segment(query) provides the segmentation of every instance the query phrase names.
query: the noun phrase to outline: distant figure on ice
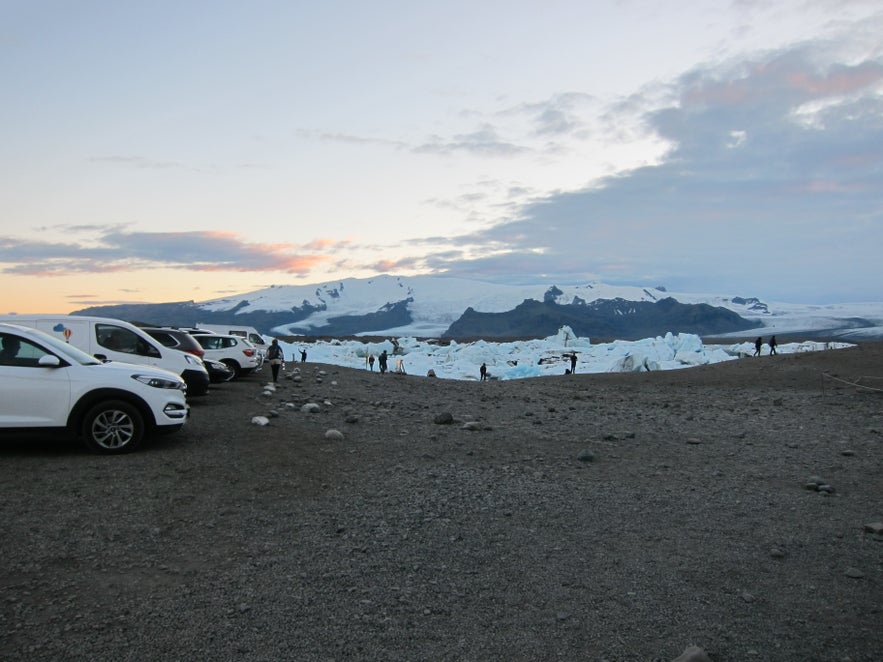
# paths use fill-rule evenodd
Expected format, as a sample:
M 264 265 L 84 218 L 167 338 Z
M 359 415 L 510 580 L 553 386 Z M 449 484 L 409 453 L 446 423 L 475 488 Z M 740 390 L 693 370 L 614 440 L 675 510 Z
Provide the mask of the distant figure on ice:
M 305 349 L 301 349 L 303 350 L 300 350 L 301 357 L 301 361 L 302 363 L 306 362 L 307 358 L 307 353 Z
M 777 354 L 777 344 L 776 337 L 772 336 L 769 341 L 770 352 L 771 356 Z
M 378 358 L 379 366 L 379 371 L 381 374 L 385 374 L 387 370 L 387 359 L 388 355 L 386 350 L 384 349 L 381 353 Z
M 271 343 L 266 355 L 271 367 L 272 376 L 272 380 L 274 383 L 278 381 L 278 374 L 283 361 L 284 355 L 283 351 L 278 342 L 278 339 L 274 338 Z
M 487 368 L 486 363 L 482 363 L 480 367 L 480 381 L 486 381 L 487 379 Z
M 370 354 L 368 358 L 369 369 L 373 372 L 374 365 L 375 361 L 375 358 L 373 354 Z
M 758 356 L 761 354 L 762 342 L 762 338 L 758 337 L 755 342 L 754 344 L 755 348 L 754 356 Z
M 396 362 L 396 367 L 395 372 L 398 374 L 406 374 L 403 362 L 403 359 L 399 358 L 398 358 Z
M 577 353 L 573 351 L 570 357 L 570 362 L 571 366 L 570 373 L 574 375 L 575 371 L 577 360 Z

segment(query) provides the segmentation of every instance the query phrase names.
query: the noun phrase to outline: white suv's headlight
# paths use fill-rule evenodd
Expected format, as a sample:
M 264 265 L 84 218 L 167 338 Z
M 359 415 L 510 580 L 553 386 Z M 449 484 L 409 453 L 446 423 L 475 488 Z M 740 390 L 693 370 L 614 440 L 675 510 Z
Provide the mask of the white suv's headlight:
M 142 383 L 155 388 L 172 389 L 185 390 L 186 386 L 182 380 L 169 379 L 152 375 L 148 375 L 136 374 L 131 377 Z

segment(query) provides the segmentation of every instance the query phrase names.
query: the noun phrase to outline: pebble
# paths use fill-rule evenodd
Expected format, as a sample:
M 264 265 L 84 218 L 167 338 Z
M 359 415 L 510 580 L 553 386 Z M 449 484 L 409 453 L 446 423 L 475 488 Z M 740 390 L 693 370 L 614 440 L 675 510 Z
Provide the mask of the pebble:
M 854 567 L 850 567 L 846 569 L 844 574 L 848 577 L 858 579 L 864 578 L 864 573 L 860 570 Z
M 320 405 L 316 403 L 305 403 L 301 408 L 301 412 L 306 413 L 320 413 L 321 409 Z
M 682 654 L 673 660 L 673 662 L 710 662 L 710 659 L 703 649 L 695 645 L 691 645 L 686 648 Z
M 344 440 L 344 434 L 338 430 L 334 429 L 328 429 L 324 435 L 325 439 L 334 440 Z
M 586 462 L 590 463 L 595 461 L 595 456 L 593 452 L 587 449 L 583 449 L 577 456 L 577 459 L 582 462 Z
M 262 416 L 254 416 L 251 420 L 252 424 L 260 426 L 267 426 L 269 423 L 269 418 Z
M 813 475 L 808 478 L 805 484 L 807 490 L 819 492 L 828 495 L 833 494 L 835 491 L 834 487 L 826 482 L 821 476 Z
M 883 522 L 874 522 L 864 525 L 864 531 L 876 535 L 883 535 Z

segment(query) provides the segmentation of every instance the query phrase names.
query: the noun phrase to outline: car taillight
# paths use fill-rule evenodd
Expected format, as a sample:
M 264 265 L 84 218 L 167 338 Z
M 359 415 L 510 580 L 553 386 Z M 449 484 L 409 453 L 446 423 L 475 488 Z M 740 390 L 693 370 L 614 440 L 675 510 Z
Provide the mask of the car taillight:
M 205 353 L 204 349 L 200 348 L 201 349 L 195 349 L 185 350 L 192 354 L 200 358 L 203 358 Z
M 242 351 L 246 356 L 250 357 L 254 356 L 255 352 L 253 349 L 243 349 Z

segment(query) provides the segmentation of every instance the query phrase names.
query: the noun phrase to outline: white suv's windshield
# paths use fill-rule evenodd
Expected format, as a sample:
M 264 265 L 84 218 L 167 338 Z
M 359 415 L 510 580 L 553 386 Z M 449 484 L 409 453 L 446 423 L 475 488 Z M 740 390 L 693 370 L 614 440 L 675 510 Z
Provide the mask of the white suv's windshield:
M 57 354 L 60 354 L 62 358 L 84 365 L 90 365 L 101 364 L 102 362 L 70 344 L 61 341 L 47 334 L 39 333 L 37 338 L 33 339 L 44 345 L 51 351 Z

